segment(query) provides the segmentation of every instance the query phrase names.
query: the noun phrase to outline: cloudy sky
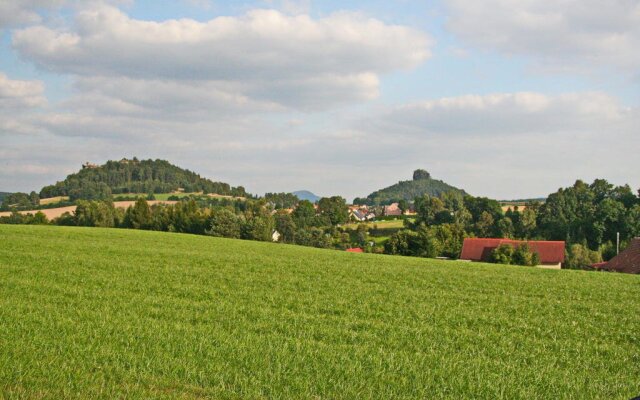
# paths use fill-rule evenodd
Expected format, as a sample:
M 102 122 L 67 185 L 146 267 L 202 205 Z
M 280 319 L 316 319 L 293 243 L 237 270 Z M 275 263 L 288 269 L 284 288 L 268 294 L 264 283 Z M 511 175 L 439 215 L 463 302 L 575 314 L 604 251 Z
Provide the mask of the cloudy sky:
M 252 193 L 308 189 L 322 195 L 340 194 L 350 199 L 410 177 L 416 167 L 474 194 L 503 199 L 544 196 L 576 180 L 600 178 L 640 188 L 640 0 L 440 0 L 295 1 L 143 0 L 86 1 L 74 0 L 0 0 L 0 191 L 30 191 L 62 179 L 86 161 L 99 163 L 124 157 L 162 158 L 216 180 L 244 186 Z

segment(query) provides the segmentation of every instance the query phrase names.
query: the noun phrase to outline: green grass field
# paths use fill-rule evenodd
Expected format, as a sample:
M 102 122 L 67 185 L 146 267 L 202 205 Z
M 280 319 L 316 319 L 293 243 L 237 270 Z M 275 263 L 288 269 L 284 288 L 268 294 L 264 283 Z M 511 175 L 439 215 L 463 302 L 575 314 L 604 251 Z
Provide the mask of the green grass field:
M 363 254 L 167 233 L 105 229 L 0 225 L 0 398 L 209 398 L 224 399 L 257 398 L 354 398 L 627 399 L 640 393 L 640 277 L 621 274 L 550 270 Z

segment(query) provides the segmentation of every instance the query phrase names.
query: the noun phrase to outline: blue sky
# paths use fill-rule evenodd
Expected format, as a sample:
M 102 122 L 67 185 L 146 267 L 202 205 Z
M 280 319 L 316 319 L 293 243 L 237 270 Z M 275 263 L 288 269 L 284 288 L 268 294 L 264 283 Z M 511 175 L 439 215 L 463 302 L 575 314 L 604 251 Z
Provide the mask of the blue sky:
M 350 199 L 410 177 L 412 169 L 425 168 L 435 176 L 475 194 L 499 198 L 540 197 L 580 179 L 605 178 L 615 183 L 640 187 L 640 173 L 635 165 L 640 115 L 640 1 L 605 3 L 594 0 L 560 2 L 491 0 L 470 3 L 461 0 L 423 1 L 158 1 L 119 1 L 27 0 L 0 4 L 0 181 L 0 191 L 34 191 L 77 170 L 82 161 L 100 162 L 124 157 L 163 158 L 217 180 L 244 186 L 253 193 L 309 189 L 321 195 L 340 194 Z

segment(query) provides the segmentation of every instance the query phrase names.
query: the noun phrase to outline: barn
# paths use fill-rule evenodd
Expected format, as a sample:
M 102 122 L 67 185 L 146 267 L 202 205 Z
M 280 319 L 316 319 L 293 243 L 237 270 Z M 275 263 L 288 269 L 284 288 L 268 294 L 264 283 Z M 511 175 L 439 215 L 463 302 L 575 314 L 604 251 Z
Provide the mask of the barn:
M 559 269 L 564 261 L 565 253 L 565 241 L 525 241 L 497 238 L 465 238 L 463 244 L 460 259 L 463 260 L 486 262 L 490 261 L 490 257 L 493 250 L 504 244 L 510 245 L 516 247 L 522 244 L 528 244 L 531 250 L 539 255 L 540 259 L 541 267 L 552 268 Z

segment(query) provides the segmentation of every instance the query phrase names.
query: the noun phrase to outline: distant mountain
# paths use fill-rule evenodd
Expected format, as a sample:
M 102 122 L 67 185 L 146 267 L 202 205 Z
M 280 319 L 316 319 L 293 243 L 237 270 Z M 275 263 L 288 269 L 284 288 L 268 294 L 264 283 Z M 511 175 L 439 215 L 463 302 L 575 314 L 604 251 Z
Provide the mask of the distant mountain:
M 309 191 L 305 190 L 301 190 L 299 191 L 291 192 L 301 200 L 307 200 L 313 203 L 315 203 L 319 201 L 321 197 L 320 197 Z
M 232 187 L 226 183 L 212 181 L 186 169 L 175 166 L 164 160 L 139 160 L 135 157 L 131 159 L 123 159 L 119 161 L 109 161 L 102 165 L 87 163 L 83 164 L 79 172 L 69 175 L 65 180 L 43 188 L 40 192 L 40 198 L 46 198 L 60 196 L 69 196 L 71 200 L 80 199 L 99 199 L 110 198 L 112 194 L 135 193 L 169 193 L 179 190 L 186 192 L 198 192 L 213 193 L 223 195 L 244 196 L 248 195 L 243 187 Z
M 402 200 L 412 201 L 417 197 L 425 195 L 438 196 L 446 192 L 458 192 L 465 195 L 465 191 L 450 185 L 440 180 L 433 179 L 427 171 L 423 170 L 415 170 L 413 176 L 413 180 L 407 181 L 401 181 L 396 184 L 374 192 L 369 195 L 365 198 L 358 198 L 354 199 L 354 204 L 385 205 Z

